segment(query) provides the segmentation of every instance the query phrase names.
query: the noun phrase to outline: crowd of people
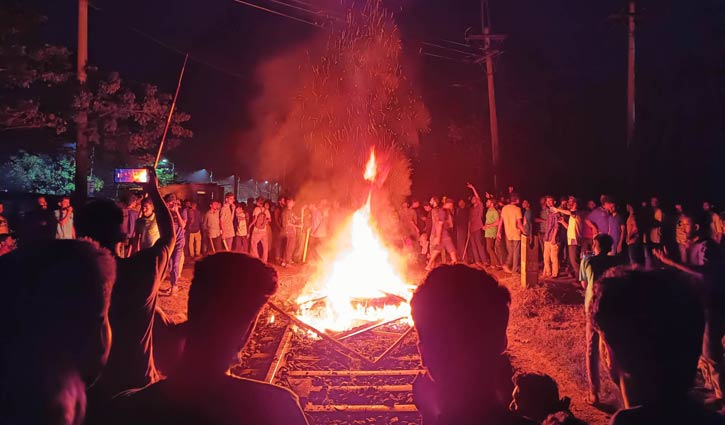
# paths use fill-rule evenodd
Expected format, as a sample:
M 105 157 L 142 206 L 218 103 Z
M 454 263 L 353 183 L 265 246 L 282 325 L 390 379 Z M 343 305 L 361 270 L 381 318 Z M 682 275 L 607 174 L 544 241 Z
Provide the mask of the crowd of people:
M 4 342 L 0 354 L 0 422 L 10 424 L 306 424 L 308 420 L 295 394 L 284 388 L 228 375 L 229 362 L 251 337 L 259 312 L 277 289 L 277 272 L 268 263 L 276 262 L 281 267 L 305 260 L 330 235 L 339 206 L 323 201 L 299 209 L 291 197 L 274 204 L 263 199 L 239 204 L 231 193 L 202 213 L 194 201 L 180 201 L 172 194 L 162 197 L 153 178 L 142 200 L 132 196 L 120 202 L 95 198 L 73 210 L 68 197 L 60 200 L 57 211 L 49 211 L 45 197 L 18 225 L 22 243 L 4 245 L 0 266 L 5 279 L 0 336 Z M 657 199 L 621 210 L 610 196 L 602 196 L 597 204 L 572 197 L 542 197 L 538 212 L 512 189 L 504 196 L 480 195 L 470 183 L 471 199 L 432 198 L 425 206 L 414 200 L 398 209 L 400 246 L 430 271 L 410 300 L 424 370 L 413 384 L 413 399 L 426 424 L 579 424 L 553 378 L 536 373 L 514 374 L 506 353 L 511 293 L 494 277 L 494 270 L 520 274 L 521 250 L 540 245 L 543 278 L 557 278 L 566 272 L 585 288 L 586 338 L 590 404 L 599 404 L 599 358 L 603 357 L 612 380 L 620 390 L 623 407 L 612 419 L 612 424 L 686 423 L 725 424 L 716 410 L 722 406 L 725 309 L 721 256 L 722 222 L 708 202 L 699 214 L 689 214 L 678 206 L 664 212 Z M 196 259 L 188 299 L 188 320 L 182 324 L 171 324 L 157 305 L 161 282 L 168 277 L 175 294 L 185 256 Z M 690 396 L 698 369 L 714 396 L 708 408 Z M 0 206 L 0 242 L 14 241 L 12 229 Z

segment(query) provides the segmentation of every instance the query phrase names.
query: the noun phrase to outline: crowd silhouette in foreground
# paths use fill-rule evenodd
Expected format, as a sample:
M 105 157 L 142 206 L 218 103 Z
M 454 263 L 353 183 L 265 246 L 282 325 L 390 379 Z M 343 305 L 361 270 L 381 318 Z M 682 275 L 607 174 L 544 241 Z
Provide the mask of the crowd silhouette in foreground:
M 153 209 L 158 235 L 152 243 L 130 254 L 118 248 L 126 239 L 124 211 L 112 200 L 94 200 L 54 217 L 73 221 L 74 240 L 41 238 L 0 256 L 0 269 L 4 275 L 0 314 L 0 424 L 206 424 L 308 424 L 295 393 L 281 387 L 228 375 L 228 367 L 240 347 L 248 342 L 262 308 L 278 289 L 277 272 L 262 259 L 236 252 L 213 252 L 195 262 L 188 303 L 188 321 L 172 325 L 157 306 L 160 285 L 174 267 L 174 253 L 179 251 L 179 230 L 190 219 L 174 211 L 175 198 L 161 198 L 154 178 L 147 188 L 146 210 Z M 700 224 L 682 214 L 682 261 L 673 260 L 655 247 L 649 255 L 658 264 L 647 269 L 618 262 L 612 234 L 602 232 L 592 237 L 592 252 L 579 262 L 578 279 L 586 289 L 585 306 L 589 403 L 599 403 L 599 357 L 603 357 L 612 381 L 621 392 L 622 408 L 611 418 L 611 424 L 722 424 L 721 370 L 723 363 L 724 292 L 716 246 L 699 232 Z M 444 251 L 455 251 L 451 232 L 433 241 L 438 252 L 426 259 L 431 270 L 412 298 L 411 305 L 424 370 L 413 384 L 414 401 L 426 425 L 483 424 L 582 424 L 570 411 L 570 399 L 560 396 L 558 385 L 551 377 L 533 372 L 514 374 L 507 353 L 507 333 L 511 295 L 487 267 L 430 264 Z M 691 395 L 698 371 L 716 396 L 706 404 Z M 521 235 L 532 232 L 516 211 L 505 212 Z M 550 205 L 548 212 L 574 217 L 577 204 L 566 208 Z M 481 260 L 488 244 L 481 240 L 474 245 Z M 444 211 L 436 221 L 440 233 L 449 217 Z M 480 212 L 485 204 L 475 193 L 474 207 Z M 487 238 L 484 220 L 474 234 Z M 518 197 L 512 194 L 509 205 L 518 206 Z M 550 263 L 556 248 L 547 248 Z M 50 213 L 37 219 L 50 221 Z M 554 224 L 568 222 L 559 216 Z

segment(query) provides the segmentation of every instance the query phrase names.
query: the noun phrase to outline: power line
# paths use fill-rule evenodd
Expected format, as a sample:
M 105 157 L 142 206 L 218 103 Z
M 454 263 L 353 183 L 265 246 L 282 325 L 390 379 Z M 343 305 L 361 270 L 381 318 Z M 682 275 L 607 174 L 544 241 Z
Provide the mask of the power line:
M 204 60 L 187 52 L 168 44 L 161 40 L 135 27 L 129 27 L 128 29 L 141 36 L 148 39 L 161 47 L 180 55 L 189 55 L 189 59 L 194 62 L 201 64 L 220 72 L 239 79 L 247 80 L 250 78 L 243 75 L 214 64 Z
M 234 2 L 254 8 L 293 20 L 317 27 L 318 28 L 325 28 L 321 24 L 303 19 L 295 16 L 290 15 L 271 9 L 252 3 L 242 0 L 233 0 Z

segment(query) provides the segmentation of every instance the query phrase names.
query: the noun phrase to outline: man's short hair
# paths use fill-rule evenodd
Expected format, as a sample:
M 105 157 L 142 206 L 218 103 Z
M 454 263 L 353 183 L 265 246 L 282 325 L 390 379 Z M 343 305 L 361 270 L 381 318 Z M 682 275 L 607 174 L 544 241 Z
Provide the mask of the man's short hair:
M 436 347 L 446 350 L 466 349 L 478 353 L 486 351 L 492 355 L 500 355 L 507 346 L 506 332 L 509 316 L 510 292 L 504 287 L 500 286 L 494 278 L 485 272 L 462 265 L 445 265 L 434 269 L 417 289 L 411 301 L 412 315 L 422 344 L 432 348 Z
M 101 336 L 93 333 L 97 328 L 102 309 L 108 309 L 116 274 L 116 262 L 109 252 L 94 242 L 82 240 L 50 240 L 38 242 L 20 248 L 0 258 L 0 269 L 4 271 L 4 290 L 0 325 L 4 338 L 6 333 L 16 336 L 4 341 L 25 341 L 32 344 L 47 344 L 43 349 L 53 350 L 60 358 L 74 358 L 76 362 L 90 359 L 78 359 L 84 350 L 95 347 L 96 339 L 100 340 Z M 99 365 L 75 364 L 82 369 Z
M 204 258 L 196 263 L 192 282 L 189 293 L 188 312 L 188 320 L 191 325 L 203 328 L 205 323 L 230 320 L 228 316 L 235 315 L 244 320 L 252 321 L 264 305 L 276 291 L 278 287 L 278 280 L 276 271 L 259 260 L 243 254 L 226 252 L 212 255 Z
M 592 323 L 612 350 L 618 366 L 622 371 L 640 380 L 685 392 L 693 385 L 699 357 L 701 353 L 704 327 L 704 312 L 700 297 L 691 279 L 683 273 L 672 269 L 645 271 L 620 268 L 609 270 L 595 286 L 595 291 L 590 312 Z
M 601 203 L 603 207 L 606 204 L 614 204 L 615 202 L 614 198 L 610 196 L 606 195 L 603 195 L 601 198 Z
M 123 240 L 123 235 L 121 231 L 121 226 L 123 222 L 123 211 L 114 201 L 107 199 L 94 199 L 81 206 L 75 213 L 74 224 L 78 237 L 88 237 L 99 242 L 104 246 L 109 247 L 114 244 Z
M 520 197 L 519 194 L 514 192 L 515 193 L 511 193 L 509 197 L 511 203 L 517 202 L 520 201 Z
M 167 193 L 163 198 L 165 202 L 169 202 L 174 201 L 177 199 L 176 195 L 173 193 Z
M 569 409 L 570 399 L 566 398 L 560 399 L 558 384 L 551 376 L 545 374 L 535 373 L 522 373 L 514 376 L 513 381 L 514 385 L 518 387 L 519 393 L 517 402 L 520 414 L 531 414 L 530 419 L 541 420 L 545 418 L 550 414 Z M 527 404 L 523 407 L 521 404 Z
M 613 238 L 609 235 L 604 233 L 600 233 L 593 238 L 597 242 L 601 252 L 606 254 L 611 252 L 614 243 Z

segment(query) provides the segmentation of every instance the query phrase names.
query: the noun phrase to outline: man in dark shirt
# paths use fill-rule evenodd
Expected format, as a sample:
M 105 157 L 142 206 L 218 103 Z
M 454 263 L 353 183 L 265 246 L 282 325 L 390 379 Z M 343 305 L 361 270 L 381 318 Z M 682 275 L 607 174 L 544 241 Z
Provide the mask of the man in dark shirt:
M 183 269 L 184 257 L 185 235 L 185 229 L 187 217 L 186 210 L 181 210 L 181 205 L 175 194 L 167 194 L 164 198 L 167 207 L 171 214 L 172 221 L 175 240 L 175 244 L 171 254 L 169 271 L 170 285 L 170 292 L 173 296 L 178 293 L 178 280 Z
M 192 200 L 189 207 L 186 211 L 187 219 L 185 231 L 188 243 L 187 242 L 188 251 L 190 258 L 198 258 L 201 254 L 201 224 L 202 218 L 201 213 L 198 209 L 198 203 Z
M 201 425 L 263 424 L 276 425 L 308 425 L 294 393 L 284 388 L 256 381 L 227 375 L 229 364 L 239 346 L 247 343 L 254 328 L 259 312 L 278 288 L 277 273 L 259 260 L 243 254 L 223 252 L 206 257 L 196 263 L 193 281 L 190 287 L 184 349 L 179 365 L 167 379 L 137 391 L 133 391 L 118 397 L 107 413 L 106 424 Z
M 586 357 L 587 375 L 589 386 L 588 403 L 595 405 L 599 403 L 600 378 L 599 373 L 599 334 L 593 330 L 593 326 L 591 322 L 589 312 L 594 291 L 594 285 L 607 270 L 617 265 L 617 258 L 609 255 L 613 244 L 613 239 L 607 234 L 600 233 L 593 240 L 594 255 L 590 257 L 583 257 L 580 267 L 579 281 L 585 290 L 586 340 Z
M 159 193 L 157 181 L 151 169 L 152 179 L 146 188 L 155 209 L 160 238 L 149 248 L 138 251 L 128 258 L 116 258 L 117 268 L 116 281 L 112 295 L 109 315 L 113 334 L 113 343 L 107 366 L 100 380 L 91 390 L 90 410 L 103 409 L 103 404 L 116 394 L 126 390 L 142 387 L 159 379 L 153 357 L 153 338 L 154 316 L 159 286 L 168 269 L 169 260 L 175 241 L 171 216 Z M 114 247 L 124 239 L 121 230 L 123 217 L 122 210 L 111 200 L 94 200 L 80 208 L 76 215 L 77 234 L 82 237 L 89 237 L 115 253 Z
M 467 187 L 472 190 L 473 194 L 471 201 L 472 205 L 469 211 L 468 227 L 470 242 L 469 244 L 472 251 L 474 260 L 479 267 L 490 265 L 486 249 L 484 247 L 483 236 L 483 222 L 484 208 L 483 203 L 475 187 L 469 182 Z
M 686 274 L 676 270 L 637 271 L 622 268 L 609 271 L 596 285 L 590 313 L 595 329 L 601 336 L 611 378 L 621 391 L 624 407 L 612 417 L 610 425 L 677 424 L 724 424 L 723 417 L 707 410 L 688 395 L 694 382 L 703 339 L 704 313 L 696 283 Z
M 501 365 L 505 362 L 503 354 L 507 347 L 506 331 L 509 317 L 510 293 L 492 277 L 483 271 L 460 265 L 438 267 L 430 272 L 422 285 L 418 287 L 411 301 L 412 314 L 419 337 L 418 347 L 428 373 L 418 376 L 413 385 L 414 401 L 426 424 L 445 425 L 477 424 L 504 425 L 534 424 L 509 411 L 507 404 L 500 396 Z
M 37 241 L 53 239 L 55 238 L 57 223 L 53 211 L 49 210 L 46 198 L 43 196 L 37 197 L 37 207 L 26 214 L 24 222 L 24 230 L 22 236 L 22 242 L 25 244 Z

